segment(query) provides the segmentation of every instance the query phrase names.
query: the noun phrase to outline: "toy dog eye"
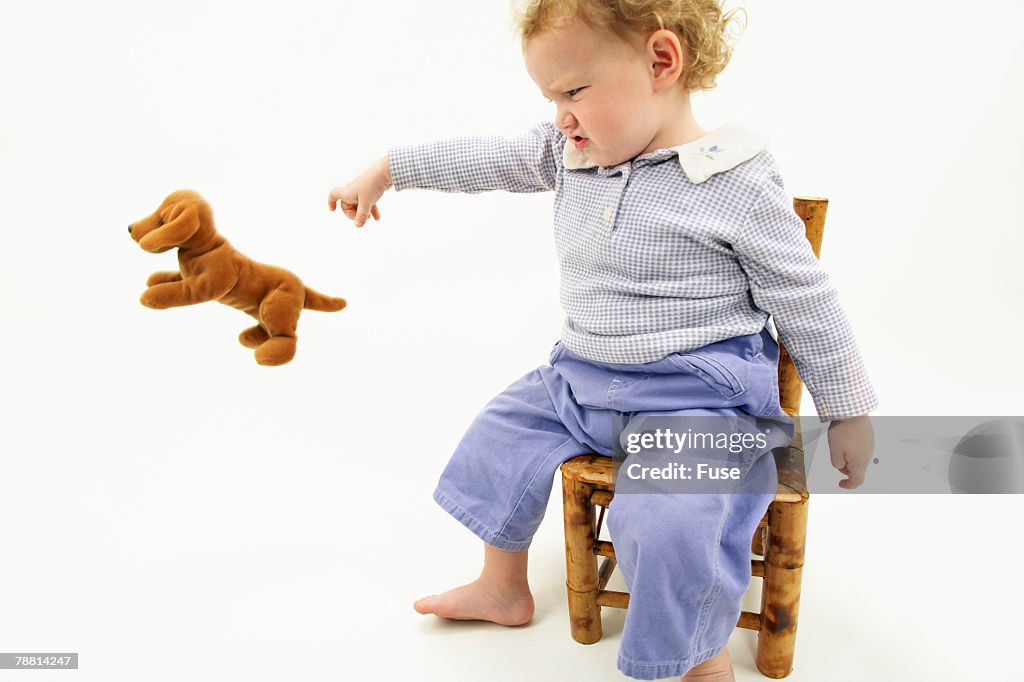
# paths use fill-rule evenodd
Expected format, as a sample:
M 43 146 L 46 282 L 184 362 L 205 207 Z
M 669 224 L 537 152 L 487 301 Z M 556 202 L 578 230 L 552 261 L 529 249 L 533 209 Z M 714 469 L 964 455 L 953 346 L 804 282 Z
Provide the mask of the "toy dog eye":
M 158 221 L 158 227 L 160 227 L 164 225 L 164 221 L 161 217 Z

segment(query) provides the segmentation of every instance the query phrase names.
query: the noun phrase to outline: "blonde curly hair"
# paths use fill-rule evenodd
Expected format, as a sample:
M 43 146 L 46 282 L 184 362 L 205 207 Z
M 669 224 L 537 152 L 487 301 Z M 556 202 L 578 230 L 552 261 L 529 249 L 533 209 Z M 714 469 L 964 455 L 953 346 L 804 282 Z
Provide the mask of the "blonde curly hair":
M 718 0 L 513 0 L 513 30 L 519 35 L 524 48 L 530 39 L 548 30 L 561 27 L 578 19 L 596 29 L 610 31 L 631 45 L 636 45 L 639 37 L 645 39 L 656 30 L 669 29 L 677 35 L 684 50 L 684 73 L 679 83 L 687 92 L 713 89 L 716 85 L 716 77 L 722 72 L 732 56 L 732 38 L 726 30 L 738 13 L 747 14 L 742 8 L 723 13 Z M 739 34 L 747 27 L 745 20 Z

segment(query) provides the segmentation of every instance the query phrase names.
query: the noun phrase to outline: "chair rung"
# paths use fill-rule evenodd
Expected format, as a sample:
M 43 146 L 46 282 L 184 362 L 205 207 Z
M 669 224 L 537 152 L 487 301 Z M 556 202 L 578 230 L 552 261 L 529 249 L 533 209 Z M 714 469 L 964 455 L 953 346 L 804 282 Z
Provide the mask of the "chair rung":
M 621 608 L 623 609 L 628 608 L 630 597 L 628 593 L 615 591 L 603 590 L 599 590 L 596 596 L 596 602 L 598 606 L 604 607 Z M 748 611 L 742 611 L 737 623 L 737 627 L 758 631 L 761 630 L 761 614 Z
M 616 566 L 616 560 L 613 558 L 604 558 L 599 567 L 597 579 L 597 588 L 602 591 L 606 586 Z
M 759 631 L 761 630 L 761 614 L 742 610 L 736 627 Z
M 598 606 L 605 606 L 624 609 L 628 607 L 630 595 L 624 592 L 604 590 L 598 590 L 596 597 L 596 602 Z
M 593 553 L 596 555 L 606 557 L 615 562 L 617 559 L 613 543 L 609 541 L 598 540 L 594 542 Z M 757 559 L 751 559 L 751 573 L 752 577 L 757 577 L 764 578 L 765 572 L 764 561 Z

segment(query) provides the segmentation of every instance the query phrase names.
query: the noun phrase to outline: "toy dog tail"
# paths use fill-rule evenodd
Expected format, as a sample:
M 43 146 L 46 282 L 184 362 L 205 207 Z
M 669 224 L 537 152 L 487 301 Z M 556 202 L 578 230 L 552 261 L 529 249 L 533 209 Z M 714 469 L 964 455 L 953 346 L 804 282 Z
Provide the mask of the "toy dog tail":
M 332 312 L 339 311 L 346 307 L 347 303 L 344 298 L 332 297 L 322 294 L 306 286 L 305 293 L 305 299 L 303 308 L 308 309 L 326 312 Z

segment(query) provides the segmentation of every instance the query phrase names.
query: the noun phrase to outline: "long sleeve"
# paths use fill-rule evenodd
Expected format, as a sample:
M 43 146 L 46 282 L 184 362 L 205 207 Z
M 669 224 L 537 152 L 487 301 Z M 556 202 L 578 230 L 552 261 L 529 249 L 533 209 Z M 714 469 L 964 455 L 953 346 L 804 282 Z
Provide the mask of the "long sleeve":
M 804 224 L 793 210 L 779 173 L 772 172 L 764 189 L 750 210 L 733 246 L 747 276 L 754 304 L 773 316 L 777 329 L 814 401 L 821 422 L 864 414 L 877 407 L 878 401 L 857 346 L 852 328 L 826 272 L 820 266 L 806 238 Z
M 474 193 L 497 190 L 524 193 L 554 190 L 561 167 L 563 137 L 552 122 L 541 122 L 524 134 L 512 137 L 492 136 L 465 136 L 424 144 L 391 147 L 387 152 L 395 190 L 418 188 L 451 192 Z

